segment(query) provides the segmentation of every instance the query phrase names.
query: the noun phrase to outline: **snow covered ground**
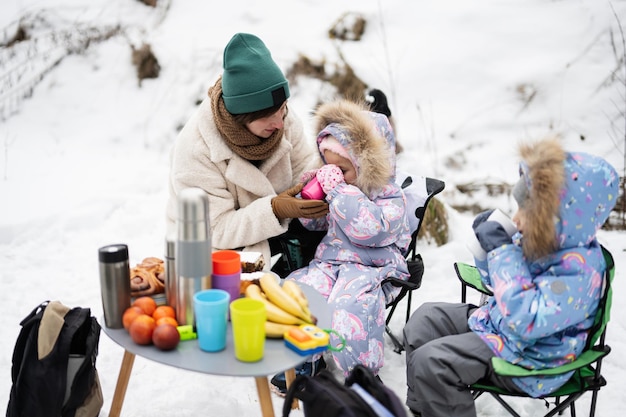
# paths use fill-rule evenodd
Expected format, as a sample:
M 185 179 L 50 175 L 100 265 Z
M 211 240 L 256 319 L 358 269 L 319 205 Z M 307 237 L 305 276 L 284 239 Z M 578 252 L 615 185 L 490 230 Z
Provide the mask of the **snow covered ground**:
M 607 158 L 622 174 L 624 170 L 624 44 L 620 26 L 626 16 L 626 1 L 485 0 L 479 4 L 460 0 L 402 1 L 232 0 L 219 6 L 202 0 L 160 1 L 155 9 L 133 0 L 9 0 L 0 5 L 0 43 L 11 39 L 19 22 L 30 30 L 30 39 L 0 52 L 0 304 L 3 314 L 0 343 L 0 405 L 9 402 L 11 358 L 21 319 L 42 300 L 59 300 L 68 305 L 90 306 L 97 317 L 102 317 L 96 249 L 109 243 L 128 243 L 132 263 L 149 256 L 163 256 L 169 149 L 180 129 L 220 72 L 223 47 L 235 32 L 249 32 L 261 36 L 285 71 L 303 54 L 332 68 L 342 56 L 366 84 L 386 91 L 405 152 L 397 159 L 400 170 L 443 179 L 447 187 L 439 198 L 447 207 L 451 240 L 441 247 L 425 240 L 418 243 L 426 265 L 423 285 L 414 298 L 412 309 L 426 300 L 459 301 L 460 293 L 452 262 L 472 260 L 465 246 L 473 214 L 456 208 L 463 206 L 497 207 L 510 214 L 515 206 L 508 193 L 489 193 L 487 185 L 512 184 L 517 174 L 515 147 L 519 141 L 558 132 L 569 149 L 591 152 Z M 253 378 L 221 377 L 181 371 L 137 357 L 123 410 L 124 416 L 260 415 Z M 607 342 L 614 348 L 603 369 L 609 384 L 601 391 L 597 416 L 619 416 L 626 405 L 621 386 L 625 366 L 620 359 L 626 348 L 626 306 L 622 303 L 626 270 L 626 241 L 623 231 L 600 231 L 599 238 L 616 257 L 615 299 Z M 105 400 L 101 416 L 108 416 L 123 350 L 102 333 L 98 364 Z M 299 78 L 291 86 L 290 110 L 298 113 L 309 127 L 311 109 L 332 91 L 315 80 Z M 329 40 L 327 31 L 346 11 L 361 14 L 368 22 L 361 42 Z M 131 59 L 131 46 L 137 47 L 148 42 L 161 64 L 161 76 L 138 83 Z M 389 342 L 381 377 L 401 398 L 405 398 L 405 357 L 394 353 Z M 478 416 L 502 416 L 502 408 L 488 397 L 477 400 Z M 535 416 L 545 408 L 541 401 L 518 401 L 524 416 Z M 390 325 L 400 335 L 403 318 L 400 310 Z M 274 396 L 275 414 L 280 415 L 282 401 Z M 458 188 L 472 189 L 473 193 L 461 193 Z

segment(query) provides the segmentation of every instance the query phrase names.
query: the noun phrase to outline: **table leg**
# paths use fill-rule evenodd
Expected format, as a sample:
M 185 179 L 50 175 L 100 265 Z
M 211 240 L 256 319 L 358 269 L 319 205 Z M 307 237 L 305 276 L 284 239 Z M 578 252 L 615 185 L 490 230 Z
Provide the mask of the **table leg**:
M 274 417 L 274 412 L 271 398 L 269 384 L 266 376 L 256 376 L 255 380 L 263 417 Z
M 286 373 L 285 374 L 286 384 L 287 389 L 288 389 L 295 379 L 295 370 L 296 369 L 292 368 L 284 372 Z M 294 398 L 291 405 L 291 409 L 299 409 L 299 403 L 298 399 L 294 397 Z
M 124 400 L 130 376 L 134 362 L 135 355 L 125 350 L 119 373 L 117 382 L 109 414 L 109 417 L 119 417 Z

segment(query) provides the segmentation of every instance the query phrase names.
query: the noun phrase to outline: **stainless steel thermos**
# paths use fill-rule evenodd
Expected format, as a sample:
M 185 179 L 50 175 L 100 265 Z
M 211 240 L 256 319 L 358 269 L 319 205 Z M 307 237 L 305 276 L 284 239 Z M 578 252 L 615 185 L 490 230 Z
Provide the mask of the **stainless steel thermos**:
M 196 292 L 211 288 L 211 280 L 212 266 L 208 195 L 203 189 L 192 187 L 180 191 L 178 198 L 177 236 L 175 252 L 175 266 L 178 279 L 176 302 L 176 311 L 177 319 L 180 325 L 195 325 L 193 297 Z
M 124 312 L 131 304 L 130 272 L 128 247 L 124 244 L 114 244 L 102 247 L 98 250 L 101 293 L 105 322 L 106 326 L 110 328 L 123 328 L 123 322 L 122 320 Z
M 176 238 L 175 234 L 172 236 L 167 236 L 165 240 L 165 276 L 166 274 L 165 283 L 165 292 L 167 305 L 171 306 L 176 311 L 177 306 L 178 280 L 175 264 Z

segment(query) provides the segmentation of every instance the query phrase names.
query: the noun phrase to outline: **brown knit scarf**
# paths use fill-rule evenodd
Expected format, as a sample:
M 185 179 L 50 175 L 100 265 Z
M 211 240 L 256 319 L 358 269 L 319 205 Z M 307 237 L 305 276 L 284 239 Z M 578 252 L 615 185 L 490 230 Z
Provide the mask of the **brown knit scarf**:
M 280 142 L 283 135 L 283 129 L 276 130 L 268 139 L 261 138 L 253 134 L 244 126 L 237 123 L 231 114 L 227 111 L 222 98 L 221 76 L 214 85 L 207 91 L 209 96 L 216 126 L 231 150 L 243 158 L 250 161 L 259 161 L 264 160 L 273 154 Z

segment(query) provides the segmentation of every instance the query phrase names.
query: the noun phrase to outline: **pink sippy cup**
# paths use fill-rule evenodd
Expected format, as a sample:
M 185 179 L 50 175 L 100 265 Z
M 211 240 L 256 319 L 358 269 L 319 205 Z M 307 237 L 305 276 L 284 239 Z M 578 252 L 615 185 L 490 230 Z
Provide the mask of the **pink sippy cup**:
M 325 196 L 321 186 L 314 176 L 303 188 L 301 192 L 302 199 L 323 200 Z

